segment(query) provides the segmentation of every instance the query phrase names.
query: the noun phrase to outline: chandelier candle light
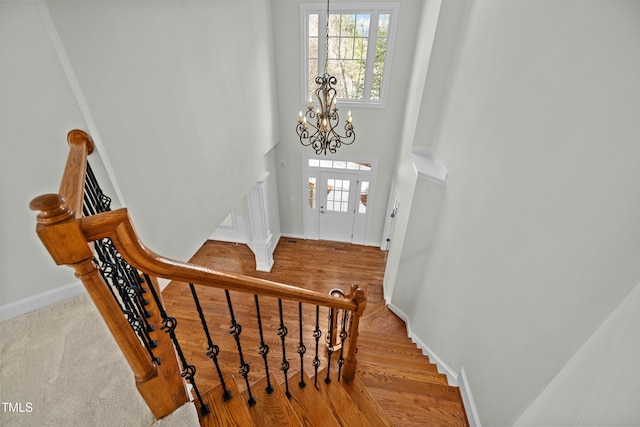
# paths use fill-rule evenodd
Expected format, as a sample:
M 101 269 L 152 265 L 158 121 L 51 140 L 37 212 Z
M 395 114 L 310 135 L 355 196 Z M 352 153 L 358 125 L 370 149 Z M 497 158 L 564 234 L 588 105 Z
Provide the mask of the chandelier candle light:
M 337 92 L 334 86 L 337 82 L 336 77 L 329 75 L 327 71 L 328 61 L 329 29 L 329 0 L 327 4 L 326 26 L 325 65 L 324 75 L 315 77 L 315 83 L 319 86 L 314 90 L 319 105 L 315 112 L 313 106 L 313 97 L 309 98 L 308 108 L 304 114 L 300 110 L 298 123 L 296 129 L 298 135 L 303 146 L 310 146 L 318 154 L 334 153 L 342 145 L 350 145 L 356 140 L 352 122 L 351 111 L 348 112 L 345 127 L 345 136 L 339 135 L 335 128 L 339 125 L 339 118 L 337 104 Z

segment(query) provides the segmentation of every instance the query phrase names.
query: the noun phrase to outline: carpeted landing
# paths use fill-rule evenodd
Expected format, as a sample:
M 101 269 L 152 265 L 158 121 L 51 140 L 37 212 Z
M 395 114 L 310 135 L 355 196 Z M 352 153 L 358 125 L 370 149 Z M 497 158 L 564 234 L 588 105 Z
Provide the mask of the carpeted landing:
M 194 404 L 188 404 L 164 419 L 157 422 L 136 389 L 132 372 L 87 294 L 0 323 L 0 425 L 4 427 L 59 426 L 153 426 L 172 427 L 199 426 Z

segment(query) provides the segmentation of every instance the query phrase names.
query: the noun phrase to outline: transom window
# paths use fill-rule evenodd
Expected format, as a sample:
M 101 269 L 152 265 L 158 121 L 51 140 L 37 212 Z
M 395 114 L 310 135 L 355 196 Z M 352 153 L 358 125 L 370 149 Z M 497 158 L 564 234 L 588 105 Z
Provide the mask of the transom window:
M 323 168 L 342 169 L 351 170 L 372 171 L 372 164 L 368 162 L 357 162 L 337 160 L 326 160 L 322 159 L 310 158 L 308 161 L 308 166 L 314 168 Z
M 325 54 L 328 46 L 327 72 L 338 79 L 336 87 L 339 100 L 357 105 L 385 105 L 385 90 L 390 62 L 392 46 L 392 40 L 399 3 L 342 3 L 331 5 L 329 20 L 329 38 L 327 47 L 326 30 L 326 4 L 301 4 L 303 35 L 303 57 L 305 61 L 303 81 L 303 102 L 307 102 L 316 87 L 315 78 L 325 72 Z

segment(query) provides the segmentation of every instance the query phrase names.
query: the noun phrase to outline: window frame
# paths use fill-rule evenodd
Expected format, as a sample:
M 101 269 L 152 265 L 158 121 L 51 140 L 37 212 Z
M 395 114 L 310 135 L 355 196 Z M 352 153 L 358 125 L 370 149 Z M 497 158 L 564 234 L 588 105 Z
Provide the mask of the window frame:
M 362 100 L 338 98 L 339 105 L 346 107 L 363 107 L 384 108 L 386 104 L 390 75 L 393 49 L 400 6 L 399 2 L 369 2 L 367 3 L 333 3 L 330 8 L 330 14 L 364 14 L 368 13 L 372 15 L 369 37 L 365 75 L 370 78 L 365 78 L 365 86 Z M 300 3 L 301 57 L 301 105 L 307 106 L 309 102 L 308 94 L 312 91 L 308 88 L 309 78 L 309 59 L 308 55 L 309 25 L 308 15 L 318 13 L 318 70 L 324 70 L 324 55 L 326 19 L 326 4 L 320 3 Z M 387 36 L 387 45 L 385 53 L 384 66 L 380 90 L 380 97 L 376 100 L 371 100 L 371 91 L 378 23 L 378 19 L 373 20 L 374 14 L 377 18 L 383 13 L 390 13 L 389 30 Z M 314 104 L 318 103 L 314 99 Z

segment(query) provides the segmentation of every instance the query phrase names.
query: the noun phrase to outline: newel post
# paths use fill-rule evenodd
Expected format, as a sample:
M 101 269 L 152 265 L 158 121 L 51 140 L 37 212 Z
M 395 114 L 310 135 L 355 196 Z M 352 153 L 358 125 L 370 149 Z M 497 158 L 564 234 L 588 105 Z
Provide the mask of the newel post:
M 357 308 L 352 314 L 349 332 L 349 338 L 347 341 L 347 354 L 342 375 L 343 380 L 347 383 L 354 379 L 357 365 L 356 352 L 357 354 L 357 342 L 360 318 L 366 307 L 367 297 L 367 291 L 366 287 L 360 287 L 353 283 L 350 294 L 347 297 L 357 304 Z
M 37 197 L 30 202 L 30 209 L 40 212 L 37 217 L 36 232 L 57 265 L 70 265 L 75 271 L 76 275 L 82 282 L 132 370 L 136 381 L 136 386 L 156 418 L 161 418 L 172 412 L 189 399 L 178 374 L 179 384 L 173 387 L 178 391 L 173 393 L 165 393 L 163 389 L 169 381 L 158 374 L 158 366 L 152 361 L 124 316 L 117 302 L 111 294 L 108 287 L 93 260 L 94 255 L 83 234 L 80 225 L 81 219 L 77 219 L 74 211 L 67 206 L 64 198 L 58 194 L 46 194 Z M 172 359 L 165 362 L 176 365 L 175 355 L 171 354 Z

